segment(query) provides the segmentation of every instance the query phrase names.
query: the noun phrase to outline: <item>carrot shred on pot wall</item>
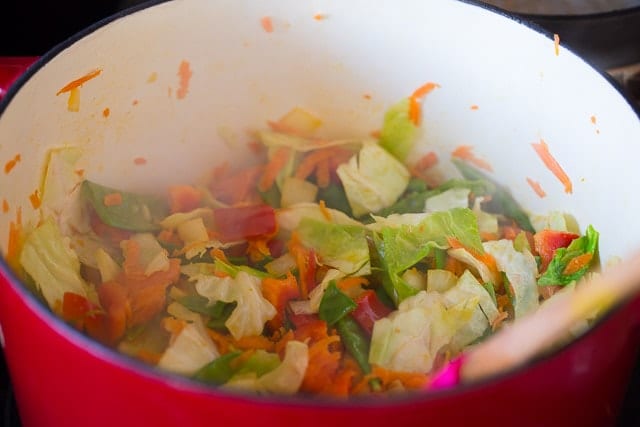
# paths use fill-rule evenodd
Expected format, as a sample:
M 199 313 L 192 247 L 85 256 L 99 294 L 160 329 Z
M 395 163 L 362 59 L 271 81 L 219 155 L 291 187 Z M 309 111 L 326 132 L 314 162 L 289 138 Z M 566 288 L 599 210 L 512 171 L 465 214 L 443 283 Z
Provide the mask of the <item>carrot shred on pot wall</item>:
M 526 180 L 530 186 L 539 197 L 542 198 L 546 197 L 546 193 L 539 182 L 535 181 L 527 176 Z
M 349 160 L 353 155 L 352 151 L 339 147 L 327 147 L 312 151 L 303 158 L 296 170 L 295 177 L 301 179 L 306 179 L 315 172 L 316 174 L 320 174 L 321 176 L 316 175 L 318 181 L 323 181 L 317 185 L 324 184 L 329 185 L 326 181 L 327 177 L 324 176 L 325 172 L 319 170 L 325 167 L 329 168 L 329 163 L 325 163 L 325 161 L 330 163 L 332 167 L 336 167 L 335 165 L 343 163 Z
M 557 177 L 564 186 L 565 193 L 572 194 L 572 183 L 570 179 L 558 162 L 551 154 L 548 146 L 545 141 L 541 139 L 539 143 L 531 143 L 534 149 L 547 168 Z
M 102 73 L 102 69 L 96 69 L 77 79 L 72 81 L 59 90 L 56 94 L 57 95 L 68 92 L 79 87 L 88 81 L 96 77 Z
M 13 158 L 5 163 L 4 170 L 5 174 L 9 174 L 14 168 L 21 160 L 21 156 L 20 154 L 16 154 Z
M 34 209 L 38 209 L 40 206 L 42 202 L 40 195 L 39 189 L 35 189 L 33 193 L 29 195 L 29 199 L 31 204 Z
M 270 33 L 274 31 L 273 25 L 272 18 L 268 16 L 263 16 L 260 21 L 261 25 L 265 32 Z
M 169 205 L 171 213 L 188 212 L 193 210 L 200 206 L 202 199 L 202 193 L 198 189 L 191 185 L 173 185 L 168 188 L 168 193 Z
M 185 98 L 188 92 L 189 88 L 190 80 L 193 74 L 188 61 L 184 60 L 180 63 L 178 71 L 179 81 L 179 86 L 176 92 L 176 98 L 181 99 Z
M 271 328 L 275 330 L 281 327 L 283 323 L 285 309 L 288 302 L 300 296 L 300 292 L 296 278 L 289 271 L 284 279 L 268 278 L 263 279 L 262 284 L 262 291 L 264 298 L 272 304 L 276 310 L 276 315 L 268 323 Z
M 420 125 L 421 109 L 420 103 L 425 96 L 433 90 L 441 86 L 432 82 L 428 82 L 416 89 L 409 98 L 409 111 L 408 115 L 411 122 L 418 126 Z
M 456 147 L 452 153 L 452 156 L 468 162 L 472 164 L 481 169 L 491 172 L 493 172 L 493 169 L 490 163 L 485 160 L 478 157 L 473 153 L 473 146 L 469 145 L 461 145 Z
M 23 239 L 22 214 L 21 206 L 16 209 L 16 217 L 15 221 L 10 221 L 9 226 L 9 232 L 6 257 L 7 263 L 17 272 L 22 270 L 20 268 L 19 255 L 22 249 Z
M 3 199 L 2 204 L 2 212 L 4 213 L 8 213 L 10 209 L 8 201 L 5 199 Z

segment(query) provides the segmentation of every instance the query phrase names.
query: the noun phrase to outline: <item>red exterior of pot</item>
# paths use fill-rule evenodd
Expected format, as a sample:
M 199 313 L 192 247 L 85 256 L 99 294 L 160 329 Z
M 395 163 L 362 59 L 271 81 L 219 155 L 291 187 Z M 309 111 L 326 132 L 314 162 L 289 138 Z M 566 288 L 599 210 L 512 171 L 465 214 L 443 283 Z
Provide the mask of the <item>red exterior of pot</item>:
M 636 354 L 640 298 L 619 309 L 588 334 L 561 351 L 517 372 L 481 384 L 419 397 L 389 398 L 351 403 L 334 403 L 296 399 L 272 399 L 223 394 L 173 376 L 158 374 L 147 368 L 138 367 L 115 353 L 84 338 L 45 310 L 23 289 L 11 283 L 5 269 L 0 285 L 0 319 L 4 332 L 6 357 L 24 427 L 61 426 L 69 427 L 104 426 L 187 426 L 232 425 L 236 426 L 263 425 L 345 426 L 452 425 L 496 426 L 501 425 L 536 426 L 607 426 L 615 423 Z

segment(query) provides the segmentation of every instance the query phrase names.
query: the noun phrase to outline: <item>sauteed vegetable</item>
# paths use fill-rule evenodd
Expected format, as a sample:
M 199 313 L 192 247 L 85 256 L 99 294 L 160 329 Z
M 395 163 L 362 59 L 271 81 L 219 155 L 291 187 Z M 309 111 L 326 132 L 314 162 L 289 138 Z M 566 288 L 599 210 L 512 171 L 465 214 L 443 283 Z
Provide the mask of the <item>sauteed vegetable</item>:
M 597 259 L 598 233 L 591 225 L 582 234 L 571 216 L 557 211 L 543 216 L 527 214 L 507 190 L 462 157 L 452 159 L 460 174 L 447 179 L 440 177 L 437 156 L 432 152 L 412 163 L 410 154 L 419 129 L 419 101 L 438 85 L 426 85 L 388 110 L 378 137 L 324 141 L 312 136 L 320 120 L 299 108 L 255 135 L 256 161 L 249 166 L 217 165 L 204 183 L 177 183 L 162 194 L 137 194 L 89 180 L 75 166 L 82 149 L 67 146 L 50 152 L 43 184 L 40 223 L 13 230 L 9 254 L 37 295 L 59 316 L 89 336 L 125 354 L 166 370 L 222 387 L 262 393 L 325 395 L 343 397 L 428 388 L 430 373 L 456 355 L 511 322 L 531 312 L 561 288 L 569 289 L 592 268 Z

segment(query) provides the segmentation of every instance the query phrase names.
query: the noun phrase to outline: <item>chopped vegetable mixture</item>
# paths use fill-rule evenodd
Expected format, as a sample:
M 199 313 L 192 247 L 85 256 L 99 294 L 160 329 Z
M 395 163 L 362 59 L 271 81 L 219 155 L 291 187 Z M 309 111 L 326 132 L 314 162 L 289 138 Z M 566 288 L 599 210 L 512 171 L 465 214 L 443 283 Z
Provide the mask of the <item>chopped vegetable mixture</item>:
M 509 191 L 489 178 L 490 169 L 467 148 L 451 157 L 459 176 L 434 181 L 439 160 L 432 151 L 413 164 L 409 159 L 420 121 L 419 100 L 438 85 L 429 83 L 388 110 L 378 138 L 352 138 L 326 142 L 313 136 L 321 121 L 299 107 L 256 134 L 257 160 L 250 166 L 215 165 L 208 183 L 176 183 L 162 196 L 134 193 L 96 183 L 75 172 L 80 148 L 57 149 L 50 152 L 42 190 L 40 223 L 13 229 L 10 255 L 30 286 L 58 316 L 101 343 L 154 366 L 219 387 L 265 394 L 323 395 L 341 398 L 428 389 L 430 374 L 453 357 L 513 321 L 532 312 L 563 287 L 569 289 L 597 263 L 598 233 L 591 225 L 582 233 L 571 216 L 560 212 L 532 216 L 522 209 Z

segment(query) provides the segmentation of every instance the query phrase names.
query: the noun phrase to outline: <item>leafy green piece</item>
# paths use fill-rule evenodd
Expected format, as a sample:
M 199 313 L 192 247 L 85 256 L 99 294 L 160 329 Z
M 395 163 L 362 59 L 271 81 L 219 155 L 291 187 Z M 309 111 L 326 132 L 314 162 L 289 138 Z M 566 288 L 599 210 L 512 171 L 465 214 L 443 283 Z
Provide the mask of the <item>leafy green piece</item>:
M 177 302 L 193 312 L 199 313 L 209 317 L 207 324 L 208 327 L 218 330 L 226 330 L 225 323 L 238 304 L 235 302 L 227 303 L 220 301 L 210 304 L 207 298 L 197 294 L 189 294 L 178 299 Z
M 225 354 L 215 359 L 198 370 L 193 376 L 194 379 L 218 385 L 226 383 L 233 375 L 236 371 L 232 366 L 232 362 L 243 353 L 239 351 L 233 351 Z
M 342 185 L 334 183 L 330 183 L 327 187 L 319 188 L 317 199 L 324 201 L 326 206 L 329 208 L 335 209 L 351 216 L 353 215 L 346 194 Z
M 357 307 L 357 304 L 349 297 L 338 289 L 335 281 L 331 281 L 325 291 L 321 300 L 319 308 L 319 318 L 326 321 L 329 326 L 332 326 L 342 319 Z
M 63 237 L 57 225 L 53 219 L 49 218 L 27 234 L 19 257 L 19 261 L 23 268 L 33 279 L 38 290 L 42 293 L 50 308 L 54 309 L 60 306 L 66 291 L 87 297 L 89 288 L 80 275 L 80 263 L 76 254 L 69 246 L 68 239 Z
M 494 304 L 497 306 L 497 301 L 495 292 L 495 288 L 494 284 L 490 282 L 487 282 L 482 284 L 482 285 L 489 294 Z
M 590 269 L 598 249 L 599 234 L 591 224 L 586 229 L 585 235 L 573 240 L 567 248 L 558 248 L 547 269 L 538 280 L 538 285 L 559 285 L 564 286 L 580 279 Z M 565 275 L 565 270 L 571 261 L 577 257 L 588 254 L 591 254 L 591 260 L 578 270 Z
M 255 374 L 259 377 L 277 368 L 281 362 L 279 356 L 275 353 L 270 353 L 264 350 L 258 349 L 240 366 L 235 374 L 242 375 L 250 372 Z
M 538 307 L 539 293 L 536 284 L 536 278 L 538 273 L 536 261 L 532 254 L 527 250 L 520 252 L 515 249 L 512 241 L 503 238 L 502 240 L 492 241 L 484 243 L 485 250 L 494 258 L 499 271 L 504 272 L 509 282 L 504 284 L 511 296 L 514 313 L 516 319 L 536 310 Z
M 370 270 L 369 263 L 369 253 L 364 228 L 359 226 L 345 225 L 320 221 L 309 218 L 303 218 L 298 225 L 297 230 L 301 243 L 307 247 L 313 248 L 323 264 L 336 268 L 346 274 L 358 273 L 363 274 L 368 274 Z
M 424 212 L 427 199 L 438 195 L 449 190 L 458 189 L 467 189 L 476 196 L 491 194 L 495 191 L 495 185 L 484 179 L 467 180 L 457 179 L 450 179 L 434 189 L 427 189 L 424 185 L 420 186 L 416 184 L 410 185 L 402 196 L 392 205 L 377 212 L 376 215 L 383 216 L 388 216 L 392 214 L 419 213 Z
M 82 183 L 82 196 L 88 201 L 102 221 L 107 225 L 122 229 L 141 232 L 158 230 L 160 221 L 167 216 L 168 208 L 164 199 L 148 195 L 141 195 L 123 191 L 108 187 L 86 180 Z M 120 204 L 105 206 L 105 196 L 120 193 L 122 200 Z
M 279 208 L 280 206 L 281 195 L 278 186 L 273 185 L 265 191 L 258 190 L 260 196 L 263 201 L 275 209 Z
M 368 361 L 369 351 L 369 341 L 359 325 L 351 316 L 346 316 L 337 321 L 336 328 L 343 344 L 347 350 L 356 361 L 360 367 L 363 373 L 367 374 L 371 372 L 371 368 Z
M 399 160 L 404 161 L 411 150 L 417 135 L 418 127 L 409 119 L 409 99 L 405 98 L 393 105 L 386 111 L 379 139 L 381 146 Z
M 405 165 L 398 160 L 377 144 L 365 144 L 356 156 L 351 157 L 349 161 L 340 165 L 336 171 L 341 181 L 354 216 L 358 217 L 371 212 L 376 212 L 393 204 L 404 192 L 408 184 L 410 175 Z
M 536 232 L 529 217 L 507 189 L 499 185 L 485 174 L 477 169 L 471 166 L 465 162 L 458 159 L 452 159 L 453 163 L 465 178 L 471 180 L 485 180 L 495 186 L 495 191 L 491 194 L 492 198 L 490 202 L 485 205 L 486 211 L 494 213 L 501 213 L 515 220 L 518 225 L 525 231 Z

